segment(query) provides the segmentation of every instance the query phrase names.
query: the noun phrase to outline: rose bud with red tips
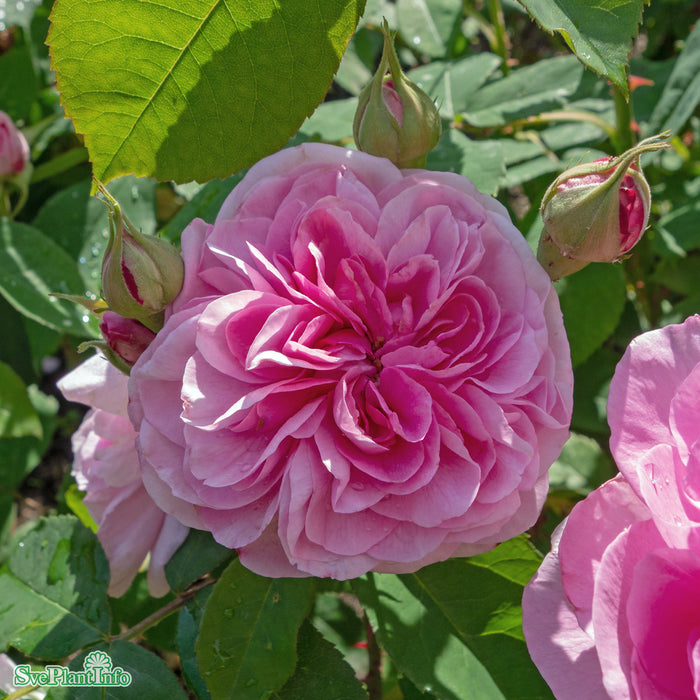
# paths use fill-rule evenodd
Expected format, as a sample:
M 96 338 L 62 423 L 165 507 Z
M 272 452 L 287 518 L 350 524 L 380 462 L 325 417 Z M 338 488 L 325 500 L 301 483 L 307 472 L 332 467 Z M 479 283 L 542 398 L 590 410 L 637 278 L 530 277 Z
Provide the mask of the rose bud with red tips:
M 540 211 L 544 222 L 544 228 L 538 248 L 538 259 L 553 280 L 557 280 L 582 268 L 590 262 L 614 262 L 623 258 L 640 239 L 648 223 L 651 200 L 650 190 L 639 165 L 639 156 L 643 153 L 667 147 L 666 134 L 644 140 L 621 156 L 602 159 L 568 169 L 555 180 L 544 195 Z
M 126 318 L 134 319 L 156 333 L 163 324 L 162 312 L 175 298 L 181 290 L 184 278 L 184 268 L 182 259 L 177 249 L 166 241 L 155 236 L 139 233 L 123 214 L 117 202 L 100 185 L 100 190 L 110 210 L 110 238 L 102 265 L 102 294 L 110 310 Z

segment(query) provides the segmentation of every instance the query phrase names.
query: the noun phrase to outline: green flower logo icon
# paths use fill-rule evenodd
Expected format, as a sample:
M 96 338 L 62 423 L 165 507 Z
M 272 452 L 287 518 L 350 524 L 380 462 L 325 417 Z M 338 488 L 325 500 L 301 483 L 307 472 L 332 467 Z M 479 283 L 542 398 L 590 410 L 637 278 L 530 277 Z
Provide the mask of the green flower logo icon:
M 112 670 L 112 661 L 108 654 L 102 651 L 92 651 L 86 657 L 84 663 L 84 670 L 89 671 L 93 669 L 98 669 L 108 672 Z

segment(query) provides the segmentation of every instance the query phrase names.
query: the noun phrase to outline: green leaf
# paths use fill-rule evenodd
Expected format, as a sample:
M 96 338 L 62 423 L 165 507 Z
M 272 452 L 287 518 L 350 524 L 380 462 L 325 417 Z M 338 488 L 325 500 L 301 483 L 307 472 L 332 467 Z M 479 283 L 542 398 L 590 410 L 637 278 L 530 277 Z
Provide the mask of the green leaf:
M 561 454 L 552 466 L 549 473 L 550 483 L 550 489 L 555 489 L 571 491 L 585 495 L 608 479 L 613 476 L 614 468 L 610 460 L 605 454 L 596 440 L 583 435 L 572 434 L 564 446 Z
M 194 218 L 201 218 L 209 223 L 213 223 L 223 203 L 235 186 L 242 178 L 244 174 L 240 173 L 222 180 L 216 179 L 206 184 L 160 231 L 159 235 L 174 244 L 178 244 L 182 232 Z
M 492 140 L 474 141 L 455 129 L 449 129 L 441 138 L 436 147 L 428 154 L 427 167 L 432 170 L 454 172 L 468 177 L 480 191 L 493 195 L 497 193 L 499 185 L 505 174 L 505 155 L 501 144 Z
M 193 582 L 235 555 L 233 551 L 217 543 L 209 532 L 191 529 L 186 539 L 170 559 L 165 568 L 166 577 L 172 590 L 180 594 Z
M 670 76 L 664 84 L 664 90 L 651 116 L 649 126 L 649 132 L 654 133 L 668 129 L 677 132 L 683 127 L 700 102 L 700 24 L 696 24 L 686 42 L 683 50 L 677 58 Z
M 486 554 L 466 559 L 454 559 L 427 567 L 413 574 L 400 576 L 371 574 L 355 581 L 353 585 L 375 628 L 380 642 L 400 670 L 422 691 L 427 691 L 442 699 L 451 700 L 550 698 L 551 694 L 529 657 L 521 630 L 521 600 L 523 588 L 540 563 L 540 558 L 523 536 L 509 541 Z
M 454 62 L 445 62 L 435 61 L 408 72 L 408 77 L 430 96 L 438 105 L 442 118 L 451 119 L 457 114 L 468 109 L 471 96 L 488 78 L 500 65 L 501 59 L 496 55 L 485 52 L 475 56 L 471 56 Z
M 367 693 L 355 676 L 353 669 L 344 661 L 342 656 L 314 627 L 309 621 L 305 620 L 300 628 L 298 638 L 298 661 L 294 674 L 281 689 L 270 696 L 271 700 L 334 700 L 367 700 Z
M 444 57 L 448 51 L 451 38 L 462 15 L 462 0 L 397 0 L 397 19 L 399 32 L 404 40 L 410 47 L 419 52 L 434 58 Z
M 29 110 L 37 95 L 38 83 L 29 46 L 24 40 L 22 31 L 18 30 L 15 35 L 15 44 L 12 49 L 0 55 L 0 99 L 0 109 L 6 112 L 15 120 L 26 120 Z
M 90 197 L 91 183 L 87 180 L 61 190 L 46 202 L 33 221 L 33 225 L 66 250 L 76 263 L 86 291 L 96 295 L 100 293 L 102 260 L 109 237 L 108 210 L 104 203 L 95 197 Z M 125 176 L 110 183 L 106 188 L 120 204 L 125 214 L 138 230 L 148 235 L 156 232 L 156 215 L 155 211 L 156 183 L 154 179 Z
M 200 700 L 211 700 L 211 696 L 200 673 L 197 661 L 195 647 L 197 637 L 199 633 L 202 615 L 209 597 L 212 591 L 211 586 L 198 591 L 194 597 L 188 601 L 186 605 L 179 614 L 176 641 L 183 675 L 188 685 Z
M 97 177 L 106 182 L 124 173 L 153 176 L 160 180 L 205 181 L 236 172 L 283 146 L 323 97 L 363 8 L 363 0 L 298 0 L 281 3 L 271 0 L 242 0 L 236 3 L 220 0 L 56 0 L 48 40 L 63 102 L 79 133 L 83 133 Z
M 556 285 L 564 318 L 564 322 L 571 349 L 572 363 L 574 367 L 585 361 L 614 331 L 621 317 L 626 298 L 625 277 L 621 266 L 605 263 L 592 263 L 578 272 L 559 281 Z
M 4 362 L 13 367 L 14 371 L 28 384 L 37 380 L 38 375 L 32 364 L 32 356 L 29 339 L 25 327 L 25 318 L 0 295 L 0 324 L 6 337 L 12 338 L 12 343 L 0 343 L 0 361 Z
M 642 19 L 643 0 L 595 0 L 589 3 L 578 0 L 519 0 L 542 28 L 551 33 L 559 32 L 584 65 L 617 85 L 624 94 L 628 95 L 628 66 L 632 40 L 637 35 L 638 26 Z
M 5 363 L 0 362 L 0 439 L 7 438 L 33 437 L 40 439 L 43 434 L 39 417 L 31 402 L 27 393 L 27 387 L 17 374 Z
M 79 490 L 76 483 L 71 483 L 64 493 L 64 497 L 66 504 L 74 515 L 79 519 L 82 524 L 93 532 L 97 532 L 98 527 L 83 502 L 86 492 Z
M 322 104 L 315 111 L 302 125 L 297 138 L 301 136 L 304 140 L 315 140 L 319 139 L 325 142 L 334 143 L 341 145 L 353 145 L 353 120 L 358 101 L 356 97 L 346 99 L 330 101 Z
M 199 667 L 214 700 L 255 700 L 279 689 L 293 673 L 297 661 L 296 646 L 297 630 L 310 608 L 313 596 L 313 580 L 289 578 L 271 579 L 259 576 L 245 569 L 237 559 L 226 569 L 211 594 L 203 617 L 200 634 L 196 646 Z
M 44 395 L 35 385 L 30 385 L 27 389 L 27 396 L 41 424 L 41 438 L 33 437 L 6 438 L 0 440 L 0 492 L 6 489 L 11 490 L 17 487 L 28 473 L 37 466 L 51 442 L 55 427 L 55 416 L 58 410 L 58 401 L 52 396 Z
M 106 687 L 53 687 L 47 695 L 46 700 L 132 700 L 136 698 L 151 700 L 187 700 L 187 697 L 174 674 L 162 659 L 144 648 L 130 642 L 118 640 L 108 644 L 101 644 L 90 648 L 71 660 L 68 668 L 74 671 L 83 671 L 86 655 L 95 651 L 103 651 L 111 657 L 112 669 L 120 668 L 131 676 L 131 682 L 125 687 L 116 686 Z
M 109 567 L 105 556 L 94 534 L 85 528 L 73 516 L 55 516 L 41 519 L 32 530 L 13 543 L 7 563 L 0 572 L 0 644 L 5 647 L 9 644 L 36 658 L 59 659 L 103 638 L 109 631 L 109 609 L 107 601 L 107 588 L 109 580 Z
M 81 337 L 95 336 L 83 309 L 78 309 L 75 304 L 51 297 L 52 293 L 70 294 L 82 296 L 86 290 L 80 280 L 77 265 L 63 249 L 35 228 L 4 218 L 0 220 L 0 292 L 11 305 L 24 315 L 43 325 L 63 333 L 68 333 Z
M 541 60 L 534 64 L 514 71 L 505 77 L 485 85 L 474 93 L 469 102 L 469 109 L 463 113 L 464 119 L 475 126 L 484 127 L 502 126 L 512 121 L 535 116 L 544 111 L 562 107 L 566 102 L 566 98 L 574 93 L 578 87 L 583 73 L 581 66 L 572 55 Z
M 695 201 L 689 204 L 678 207 L 661 217 L 657 224 L 659 236 L 654 238 L 654 249 L 664 257 L 685 257 L 686 252 L 700 248 L 700 230 L 697 225 L 698 217 L 700 213 L 700 201 Z

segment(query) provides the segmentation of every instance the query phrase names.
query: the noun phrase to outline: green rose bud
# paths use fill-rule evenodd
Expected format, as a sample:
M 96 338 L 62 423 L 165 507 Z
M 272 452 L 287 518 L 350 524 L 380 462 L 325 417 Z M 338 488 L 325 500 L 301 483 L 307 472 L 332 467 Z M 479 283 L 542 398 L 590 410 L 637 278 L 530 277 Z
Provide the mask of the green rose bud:
M 384 47 L 380 65 L 372 80 L 361 92 L 353 124 L 353 134 L 358 149 L 370 154 L 387 158 L 400 168 L 424 167 L 428 152 L 438 143 L 441 132 L 441 123 L 438 111 L 430 97 L 406 77 L 402 70 L 394 47 L 393 38 L 385 21 L 383 29 Z
M 155 332 L 163 326 L 162 312 L 175 298 L 182 288 L 184 277 L 184 265 L 178 250 L 165 240 L 138 232 L 123 214 L 118 204 L 102 186 L 98 185 L 101 193 L 109 208 L 110 238 L 102 265 L 102 294 L 110 310 L 123 317 L 136 320 Z
M 543 198 L 540 211 L 544 222 L 544 230 L 539 242 L 538 259 L 554 281 L 583 268 L 590 262 L 614 262 L 623 258 L 640 239 L 648 223 L 652 195 L 640 167 L 639 158 L 642 153 L 668 147 L 666 141 L 667 133 L 644 140 L 617 158 L 605 158 L 566 170 L 549 187 Z

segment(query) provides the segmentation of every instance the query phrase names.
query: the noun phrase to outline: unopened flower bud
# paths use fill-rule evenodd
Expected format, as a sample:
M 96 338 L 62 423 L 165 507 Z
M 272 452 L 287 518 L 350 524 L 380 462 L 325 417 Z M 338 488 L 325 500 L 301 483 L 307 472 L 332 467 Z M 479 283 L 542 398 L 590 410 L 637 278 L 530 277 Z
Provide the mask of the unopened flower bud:
M 358 149 L 373 155 L 387 158 L 400 168 L 424 167 L 427 154 L 439 141 L 441 130 L 441 123 L 437 108 L 428 95 L 406 77 L 401 68 L 387 23 L 383 26 L 384 47 L 380 65 L 372 80 L 360 94 L 353 124 L 353 134 Z
M 102 316 L 99 327 L 104 339 L 111 350 L 128 365 L 132 366 L 138 359 L 155 337 L 155 333 L 136 320 L 123 317 L 111 311 L 105 311 Z
M 15 125 L 11 118 L 4 112 L 0 110 L 0 177 L 5 178 L 14 176 L 19 174 L 26 168 L 29 163 L 30 157 L 30 152 L 28 144 L 23 134 Z
M 162 326 L 162 312 L 175 298 L 181 290 L 184 278 L 184 268 L 182 259 L 177 249 L 165 240 L 138 232 L 122 213 L 118 203 L 101 187 L 101 192 L 110 209 L 110 238 L 102 265 L 102 292 L 109 309 L 126 318 L 137 320 L 155 332 Z
M 614 262 L 623 258 L 640 239 L 648 223 L 651 201 L 650 190 L 639 165 L 639 157 L 642 153 L 668 147 L 665 139 L 668 135 L 664 134 L 643 141 L 619 157 L 602 159 L 568 169 L 555 180 L 544 195 L 540 211 L 544 222 L 544 229 L 538 249 L 538 259 L 554 280 L 575 272 L 591 262 Z
M 6 112 L 0 111 L 0 216 L 14 216 L 21 208 L 26 201 L 32 169 L 30 162 L 30 151 L 29 146 L 24 136 Z

